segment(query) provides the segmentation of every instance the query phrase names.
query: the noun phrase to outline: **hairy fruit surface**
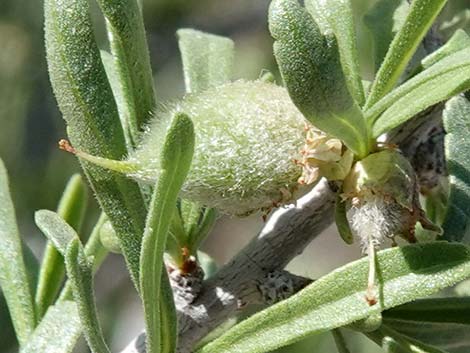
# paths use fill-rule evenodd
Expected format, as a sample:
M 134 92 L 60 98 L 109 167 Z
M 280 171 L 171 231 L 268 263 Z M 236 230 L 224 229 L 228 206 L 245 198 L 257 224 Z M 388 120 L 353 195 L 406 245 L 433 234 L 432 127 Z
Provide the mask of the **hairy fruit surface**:
M 199 202 L 227 214 L 246 215 L 260 209 L 267 209 L 290 200 L 303 169 L 293 162 L 301 157 L 299 153 L 305 141 L 304 118 L 291 101 L 285 89 L 276 85 L 259 81 L 235 81 L 195 95 L 188 95 L 171 110 L 164 112 L 157 112 L 154 120 L 144 134 L 140 146 L 128 160 L 138 166 L 138 172 L 130 175 L 139 181 L 152 184 L 157 180 L 159 173 L 159 155 L 166 131 L 175 112 L 183 112 L 190 116 L 194 124 L 196 137 L 195 153 L 190 171 L 181 193 L 181 197 Z

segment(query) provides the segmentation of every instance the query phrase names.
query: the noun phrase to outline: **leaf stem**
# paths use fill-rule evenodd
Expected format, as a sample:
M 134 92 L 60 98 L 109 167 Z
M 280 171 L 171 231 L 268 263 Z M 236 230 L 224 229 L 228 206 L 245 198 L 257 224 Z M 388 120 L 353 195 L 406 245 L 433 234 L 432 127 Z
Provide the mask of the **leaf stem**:
M 372 235 L 368 235 L 368 253 L 369 265 L 368 280 L 368 284 L 366 294 L 366 299 L 369 305 L 372 306 L 376 304 L 377 300 L 375 284 L 376 270 L 376 250 Z

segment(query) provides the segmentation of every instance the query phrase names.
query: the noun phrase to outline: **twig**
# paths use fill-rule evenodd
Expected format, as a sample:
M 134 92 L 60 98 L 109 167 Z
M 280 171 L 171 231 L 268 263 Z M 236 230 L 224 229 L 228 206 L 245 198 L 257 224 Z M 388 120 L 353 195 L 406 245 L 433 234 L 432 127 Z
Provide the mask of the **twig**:
M 199 297 L 191 304 L 176 300 L 179 317 L 179 353 L 190 352 L 198 341 L 228 318 L 235 315 L 248 304 L 259 303 L 272 304 L 277 299 L 282 299 L 294 293 L 307 284 L 309 280 L 281 271 L 289 262 L 303 251 L 305 247 L 333 221 L 333 207 L 335 199 L 335 194 L 325 180 L 321 180 L 311 192 L 299 200 L 297 204 L 275 212 L 258 235 L 227 264 L 220 269 L 213 277 L 204 283 Z M 145 334 L 143 332 L 120 353 L 145 353 Z M 266 289 L 272 286 L 272 281 L 279 290 L 270 291 Z

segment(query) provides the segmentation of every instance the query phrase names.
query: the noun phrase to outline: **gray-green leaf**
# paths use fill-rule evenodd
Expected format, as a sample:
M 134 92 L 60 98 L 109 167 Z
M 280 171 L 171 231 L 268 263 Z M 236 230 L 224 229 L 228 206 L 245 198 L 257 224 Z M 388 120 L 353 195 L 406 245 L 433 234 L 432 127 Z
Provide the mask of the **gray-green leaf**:
M 162 293 L 163 290 L 172 291 L 169 286 L 162 282 L 162 276 L 167 276 L 163 260 L 168 232 L 175 209 L 178 194 L 189 170 L 194 149 L 194 134 L 193 125 L 189 117 L 183 114 L 177 114 L 173 119 L 172 124 L 167 133 L 161 156 L 160 174 L 149 209 L 142 245 L 140 276 L 140 286 L 144 309 L 147 336 L 146 341 L 148 353 L 167 352 L 175 345 L 175 341 L 164 343 L 170 336 L 176 340 L 176 323 L 162 319 L 162 309 L 172 311 L 165 316 L 175 317 L 173 299 L 171 293 Z
M 376 71 L 379 70 L 381 64 L 395 35 L 403 25 L 406 17 L 409 11 L 409 3 L 405 0 L 378 0 L 364 17 L 364 23 L 371 33 L 373 40 L 374 59 Z
M 327 1 L 319 0 L 305 0 L 305 7 L 313 17 L 319 26 L 323 34 L 329 31 L 333 32 L 337 40 L 343 70 L 349 90 L 357 102 L 361 107 L 365 101 L 364 90 L 360 73 L 356 39 L 355 26 L 351 4 L 349 0 L 331 0 Z
M 118 160 L 128 153 L 115 101 L 102 64 L 99 51 L 95 41 L 93 27 L 89 16 L 90 8 L 87 0 L 45 0 L 45 30 L 47 58 L 51 81 L 60 109 L 67 124 L 68 135 L 75 147 L 91 154 Z M 109 218 L 120 240 L 122 249 L 135 284 L 138 282 L 140 247 L 145 221 L 146 208 L 138 185 L 125 177 L 85 162 L 81 162 L 97 196 L 98 200 Z
M 444 242 L 437 242 L 420 245 L 412 245 L 377 252 L 377 267 L 380 292 L 378 305 L 369 306 L 364 299 L 368 272 L 368 259 L 362 259 L 344 266 L 318 280 L 294 296 L 271 307 L 255 315 L 236 326 L 221 337 L 201 349 L 200 353 L 266 352 L 299 340 L 309 335 L 322 332 L 346 325 L 392 307 L 429 295 L 470 276 L 470 250 L 462 244 L 451 244 Z
M 36 310 L 39 320 L 44 315 L 46 310 L 54 301 L 61 286 L 64 279 L 65 269 L 63 258 L 49 241 L 44 253 L 39 276 L 39 280 L 35 298 Z M 85 183 L 79 174 L 75 174 L 70 179 L 65 189 L 59 204 L 57 212 L 60 216 L 79 233 L 87 204 L 87 192 Z
M 447 42 L 447 43 L 437 50 L 426 57 L 422 61 L 422 68 L 426 69 L 448 56 L 466 48 L 470 48 L 470 38 L 468 34 L 464 30 L 458 29 L 453 35 Z
M 63 301 L 50 307 L 40 324 L 36 329 L 27 343 L 20 351 L 20 353 L 71 353 L 73 350 L 82 331 L 77 308 L 75 303 L 71 301 Z
M 0 286 L 8 306 L 13 325 L 20 345 L 24 345 L 33 331 L 35 326 L 35 314 L 31 289 L 29 285 L 29 278 L 23 256 L 22 244 L 17 225 L 14 207 L 10 195 L 8 178 L 6 170 L 2 160 L 0 160 Z
M 78 311 L 86 339 L 93 353 L 109 353 L 110 351 L 105 342 L 97 313 L 93 290 L 93 285 L 92 264 L 86 257 L 82 246 L 78 238 L 74 238 L 67 247 L 65 258 L 65 262 L 68 276 L 72 287 L 74 299 L 77 304 Z
M 43 233 L 54 246 L 61 254 L 63 256 L 65 256 L 67 249 L 69 245 L 74 239 L 78 239 L 78 236 L 74 229 L 66 222 L 55 212 L 47 210 L 40 210 L 35 213 L 35 220 L 36 224 Z
M 346 203 L 342 201 L 340 196 L 338 195 L 336 199 L 335 210 L 335 223 L 338 231 L 342 239 L 348 244 L 354 244 L 354 235 L 352 234 L 346 214 Z
M 447 133 L 445 140 L 445 149 L 446 159 L 449 176 L 449 194 L 447 206 L 447 210 L 442 227 L 444 231 L 444 238 L 453 241 L 462 241 L 464 238 L 468 243 L 470 234 L 470 143 L 468 140 L 470 133 L 470 102 L 465 96 L 458 96 L 448 101 L 445 109 L 443 115 L 444 126 Z
M 371 91 L 366 103 L 366 108 L 369 108 L 377 102 L 384 96 L 393 89 L 399 78 L 404 71 L 419 45 L 435 19 L 448 0 L 416 0 L 413 1 L 408 15 L 403 25 L 394 38 L 379 70 L 372 86 Z
M 470 47 L 448 56 L 412 78 L 394 90 L 365 112 L 368 123 L 373 126 L 372 133 L 374 138 L 398 126 L 422 111 L 431 106 L 470 88 Z
M 176 32 L 179 40 L 179 46 L 182 58 L 186 92 L 200 92 L 209 88 L 214 87 L 229 81 L 232 77 L 234 62 L 234 44 L 232 40 L 228 38 L 207 33 L 191 29 L 181 29 Z
M 96 223 L 88 239 L 84 250 L 85 254 L 88 258 L 93 264 L 93 270 L 96 271 L 102 263 L 105 258 L 107 254 L 107 250 L 102 246 L 100 239 L 100 230 L 104 223 L 107 219 L 106 215 L 102 213 L 100 217 Z M 72 300 L 72 287 L 70 281 L 67 281 L 60 295 L 59 300 Z M 74 237 L 73 239 L 79 239 Z
M 270 4 L 269 17 L 269 26 L 271 34 L 275 40 L 274 47 L 274 53 L 287 89 L 294 103 L 308 120 L 318 128 L 342 140 L 358 156 L 365 156 L 369 152 L 367 129 L 360 109 L 349 93 L 341 65 L 339 51 L 334 35 L 322 35 L 316 23 L 304 8 L 300 6 L 297 0 L 275 0 Z
M 119 88 L 114 90 L 115 93 L 117 89 L 124 99 L 120 101 L 120 116 L 123 123 L 124 133 L 130 146 L 135 147 L 141 130 L 148 121 L 155 106 L 155 95 L 153 85 L 153 79 L 142 14 L 138 4 L 136 0 L 97 0 L 105 18 L 116 77 Z

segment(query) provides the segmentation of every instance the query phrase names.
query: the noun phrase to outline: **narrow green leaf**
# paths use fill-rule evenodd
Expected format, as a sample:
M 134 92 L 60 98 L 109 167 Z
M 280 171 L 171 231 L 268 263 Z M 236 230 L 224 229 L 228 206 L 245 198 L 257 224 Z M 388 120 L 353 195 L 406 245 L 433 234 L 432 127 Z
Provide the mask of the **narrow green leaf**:
M 441 60 L 426 70 L 415 76 L 390 93 L 365 112 L 368 123 L 373 126 L 372 135 L 376 137 L 398 126 L 422 111 L 431 106 L 470 88 L 470 47 L 453 54 Z
M 382 64 L 373 83 L 370 94 L 364 107 L 369 108 L 377 102 L 389 92 L 393 89 L 402 73 L 413 56 L 416 50 L 437 16 L 446 3 L 446 0 L 417 0 L 413 1 L 408 15 L 403 25 L 393 40 Z
M 444 238 L 453 241 L 470 241 L 470 143 L 467 138 L 470 134 L 470 102 L 465 96 L 458 96 L 448 101 L 443 114 L 444 127 L 447 133 L 445 137 L 445 152 L 448 172 L 449 174 L 449 194 L 446 213 L 442 227 L 444 231 Z
M 75 174 L 70 179 L 59 202 L 57 213 L 73 228 L 78 232 L 80 232 L 84 217 L 88 199 L 87 187 L 81 176 L 79 174 Z
M 123 132 L 128 150 L 132 148 L 134 143 L 134 138 L 132 135 L 132 130 L 129 119 L 131 107 L 126 100 L 126 96 L 119 75 L 114 58 L 111 53 L 100 49 L 100 56 L 110 85 L 112 90 L 118 111 L 121 124 L 123 128 Z
M 51 243 L 48 242 L 43 257 L 35 299 L 36 309 L 38 320 L 43 317 L 47 309 L 54 301 L 63 283 L 65 272 L 65 268 L 63 258 Z M 87 193 L 86 186 L 80 175 L 76 174 L 71 177 L 64 191 L 57 210 L 59 216 L 61 217 L 79 233 L 87 205 Z
M 177 33 L 179 40 L 179 46 L 182 58 L 186 92 L 197 92 L 229 82 L 232 77 L 234 62 L 234 44 L 231 39 L 202 32 L 191 29 L 179 29 Z M 172 247 L 173 242 L 167 247 L 175 249 L 168 249 L 175 261 L 181 261 L 181 247 L 186 246 L 192 255 L 210 230 L 210 218 L 215 214 L 214 210 L 207 209 L 196 203 L 182 200 L 178 204 L 179 214 L 174 216 L 171 232 L 178 244 L 177 248 Z M 200 227 L 199 222 L 204 222 Z
M 175 235 L 179 234 L 181 244 L 187 247 L 191 254 L 196 254 L 197 251 L 201 243 L 209 233 L 215 223 L 217 216 L 217 210 L 205 207 L 198 203 L 182 200 L 178 204 L 178 212 L 175 216 L 171 231 Z M 176 223 L 175 219 L 180 221 Z
M 89 260 L 93 262 L 93 270 L 96 271 L 104 260 L 108 252 L 101 243 L 100 238 L 100 231 L 102 227 L 107 220 L 106 214 L 102 214 L 96 223 L 89 237 L 84 250 L 86 255 Z M 70 281 L 67 281 L 59 297 L 60 301 L 68 300 L 72 300 L 72 287 Z
M 78 235 L 72 227 L 68 224 L 55 212 L 47 210 L 40 210 L 35 213 L 35 220 L 37 225 L 62 256 L 65 257 L 67 249 L 72 242 L 79 239 Z M 106 216 L 102 215 L 96 224 L 89 238 L 85 247 L 85 255 L 93 262 L 95 271 L 103 260 L 107 252 L 102 245 L 99 238 L 100 230 L 106 219 Z M 59 298 L 59 300 L 70 300 L 72 293 L 71 284 L 69 280 L 65 285 Z
M 387 326 L 383 325 L 379 330 L 366 334 L 368 337 L 382 347 L 386 352 L 393 353 L 447 353 L 442 351 L 435 347 L 430 346 L 424 343 L 407 336 L 401 334 Z
M 151 353 L 160 352 L 166 352 L 168 348 L 164 343 L 168 336 L 167 332 L 174 330 L 174 324 L 162 320 L 162 307 L 168 311 L 174 311 L 174 305 L 170 293 L 162 293 L 163 290 L 170 291 L 169 287 L 162 283 L 162 276 L 166 276 L 163 258 L 168 232 L 175 208 L 178 194 L 189 170 L 194 148 L 194 132 L 191 120 L 185 114 L 176 114 L 166 137 L 161 156 L 161 172 L 151 202 L 143 239 L 142 246 L 140 277 L 140 285 L 146 322 L 147 342 L 147 352 Z M 176 337 L 175 332 L 170 337 Z M 169 314 L 172 318 L 176 314 Z
M 336 199 L 335 208 L 335 223 L 338 231 L 341 237 L 345 242 L 347 244 L 354 244 L 354 236 L 351 231 L 346 215 L 346 203 L 340 198 L 339 194 Z
M 234 62 L 234 44 L 231 39 L 191 29 L 181 29 L 176 32 L 179 40 L 179 46 L 182 57 L 186 91 L 191 93 L 200 92 L 209 88 L 214 87 L 229 81 L 232 77 Z
M 356 39 L 355 26 L 351 4 L 350 0 L 331 0 L 327 1 L 319 0 L 306 0 L 305 3 L 306 8 L 318 24 L 323 34 L 329 31 L 333 32 L 337 40 L 342 66 L 346 80 L 347 85 L 357 104 L 361 106 L 365 103 L 365 98 L 360 71 Z
M 99 51 L 95 42 L 93 30 L 89 15 L 89 6 L 87 0 L 45 0 L 45 30 L 47 58 L 52 85 L 63 116 L 67 123 L 68 135 L 75 147 L 91 154 L 117 160 L 127 154 L 126 145 L 115 101 L 102 64 Z M 96 194 L 100 204 L 108 216 L 121 242 L 121 247 L 136 287 L 138 282 L 140 247 L 145 221 L 146 208 L 138 185 L 129 179 L 86 162 L 81 162 Z
M 369 30 L 373 40 L 374 59 L 376 72 L 378 70 L 385 56 L 394 37 L 404 23 L 410 7 L 406 0 L 378 0 L 364 17 L 364 23 Z
M 79 316 L 84 330 L 85 337 L 93 353 L 106 353 L 110 351 L 105 342 L 102 332 L 97 313 L 93 290 L 92 263 L 88 261 L 78 238 L 74 238 L 68 246 L 66 251 L 65 260 L 67 273 L 72 286 L 74 299 L 77 304 Z
M 65 256 L 66 251 L 68 246 L 74 239 L 78 239 L 78 235 L 74 229 L 67 223 L 55 212 L 47 210 L 40 210 L 35 212 L 35 222 L 38 227 L 53 245 L 62 256 Z
M 193 232 L 195 232 L 198 227 L 204 208 L 201 204 L 185 200 L 181 200 L 178 204 L 178 208 L 183 228 L 185 233 L 189 235 Z
M 97 0 L 99 5 L 106 20 L 109 41 L 115 69 L 123 98 L 120 111 L 123 124 L 124 132 L 131 146 L 135 147 L 140 131 L 147 122 L 156 103 L 153 85 L 153 79 L 142 14 L 137 1 L 133 0 Z
M 173 291 L 166 271 L 162 271 L 161 282 L 161 293 L 162 297 L 160 301 L 161 320 L 160 331 L 161 340 L 160 344 L 161 348 L 161 353 L 175 353 L 177 346 L 178 330 L 177 326 L 178 322 L 177 315 L 174 302 Z
M 369 150 L 369 141 L 366 125 L 359 107 L 349 93 L 341 65 L 337 43 L 333 35 L 322 35 L 316 23 L 303 7 L 295 0 L 273 0 L 270 6 L 269 15 L 269 26 L 271 34 L 275 40 L 274 51 L 284 82 L 294 103 L 309 121 L 318 128 L 344 141 L 347 146 L 358 156 L 366 156 Z
M 206 208 L 201 211 L 201 216 L 197 226 L 189 235 L 190 240 L 189 245 L 191 253 L 196 253 L 204 239 L 208 236 L 214 225 L 217 219 L 217 211 L 214 209 Z
M 470 276 L 470 251 L 466 246 L 459 244 L 451 244 L 444 242 L 422 244 L 384 250 L 377 253 L 377 269 L 380 286 L 379 303 L 374 306 L 369 306 L 364 299 L 366 288 L 368 269 L 368 259 L 364 258 L 342 267 L 318 280 L 294 296 L 263 311 L 240 323 L 221 337 L 201 349 L 200 353 L 225 352 L 266 352 L 299 340 L 309 335 L 322 332 L 346 325 L 392 307 L 423 297 L 427 296 Z
M 436 347 L 450 353 L 468 353 L 470 350 L 470 326 L 466 325 L 450 323 L 429 322 L 425 321 L 414 321 L 395 319 L 385 319 L 384 321 L 387 325 L 389 327 L 401 334 L 410 337 L 414 339 Z
M 447 42 L 447 43 L 437 50 L 432 53 L 422 60 L 422 68 L 426 69 L 448 56 L 453 54 L 459 51 L 470 47 L 470 37 L 464 30 L 458 29 L 453 35 Z
M 470 298 L 465 297 L 461 298 L 457 297 L 449 297 L 447 298 L 434 298 L 417 300 L 386 311 L 383 316 L 387 319 L 396 319 L 412 321 L 432 322 L 441 323 L 453 323 L 469 325 L 470 330 Z
M 23 256 L 22 244 L 17 226 L 15 212 L 10 193 L 7 172 L 2 160 L 0 158 L 0 286 L 8 306 L 13 325 L 20 345 L 24 345 L 33 331 L 35 326 L 35 314 L 31 289 L 29 285 L 29 277 L 26 268 Z
M 77 341 L 81 334 L 82 330 L 77 308 L 75 303 L 71 301 L 63 301 L 50 307 L 43 319 L 27 343 L 20 351 L 20 353 L 72 353 Z

